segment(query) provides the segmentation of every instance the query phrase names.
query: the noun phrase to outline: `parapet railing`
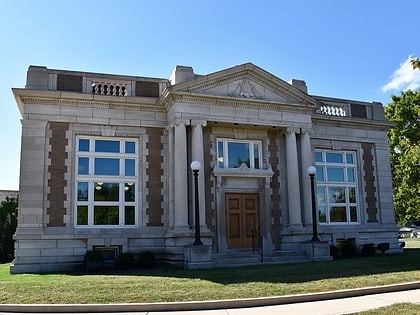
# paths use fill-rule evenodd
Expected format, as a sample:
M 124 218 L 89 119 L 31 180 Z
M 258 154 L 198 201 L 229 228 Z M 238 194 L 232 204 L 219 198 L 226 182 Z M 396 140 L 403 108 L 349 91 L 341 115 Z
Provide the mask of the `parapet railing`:
M 119 96 L 127 96 L 127 84 L 123 83 L 101 82 L 92 82 L 92 94 L 102 95 Z
M 326 115 L 332 116 L 336 116 L 343 117 L 348 116 L 346 112 L 345 108 L 341 107 L 342 106 L 326 105 L 322 105 L 320 108 L 320 113 Z

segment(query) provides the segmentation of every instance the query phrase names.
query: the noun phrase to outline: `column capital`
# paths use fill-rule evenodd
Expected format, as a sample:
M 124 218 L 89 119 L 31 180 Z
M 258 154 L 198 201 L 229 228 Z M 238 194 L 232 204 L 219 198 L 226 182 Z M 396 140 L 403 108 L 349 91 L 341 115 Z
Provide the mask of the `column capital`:
M 207 126 L 207 122 L 206 120 L 198 119 L 191 119 L 191 126 L 198 126 L 205 127 Z
M 311 134 L 312 136 L 313 130 L 309 128 L 301 128 L 301 133 L 302 135 L 307 134 L 310 136 Z
M 292 133 L 296 134 L 300 133 L 300 128 L 294 127 L 287 127 L 286 130 L 286 134 L 292 134 Z
M 190 120 L 188 119 L 179 118 L 175 118 L 169 125 L 170 128 L 177 127 L 182 126 L 180 125 L 186 126 L 190 125 Z

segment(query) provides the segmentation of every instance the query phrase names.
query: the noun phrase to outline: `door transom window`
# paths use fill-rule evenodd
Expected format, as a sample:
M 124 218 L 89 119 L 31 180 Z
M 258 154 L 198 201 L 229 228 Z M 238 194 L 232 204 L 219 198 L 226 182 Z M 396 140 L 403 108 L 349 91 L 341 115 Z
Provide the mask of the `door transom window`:
M 238 168 L 244 163 L 248 168 L 255 169 L 261 169 L 261 141 L 245 141 L 226 139 L 217 139 L 217 159 L 219 168 Z

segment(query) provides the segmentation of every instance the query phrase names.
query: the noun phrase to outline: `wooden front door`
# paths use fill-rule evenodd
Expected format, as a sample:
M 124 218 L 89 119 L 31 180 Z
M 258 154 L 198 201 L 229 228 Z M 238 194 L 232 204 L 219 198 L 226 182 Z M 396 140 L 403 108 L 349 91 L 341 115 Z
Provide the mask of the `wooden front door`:
M 228 248 L 252 248 L 252 230 L 255 229 L 259 230 L 259 215 L 258 194 L 227 193 L 225 198 L 226 210 L 226 223 L 227 221 L 226 229 Z

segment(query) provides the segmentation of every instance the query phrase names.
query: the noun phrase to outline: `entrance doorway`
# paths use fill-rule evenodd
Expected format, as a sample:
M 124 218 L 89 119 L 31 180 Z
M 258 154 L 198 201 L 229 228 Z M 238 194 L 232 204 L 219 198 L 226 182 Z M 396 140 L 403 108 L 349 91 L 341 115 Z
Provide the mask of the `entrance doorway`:
M 225 197 L 226 213 L 226 223 L 227 221 L 226 230 L 228 248 L 252 248 L 252 229 L 259 229 L 259 212 L 258 193 L 226 193 Z

